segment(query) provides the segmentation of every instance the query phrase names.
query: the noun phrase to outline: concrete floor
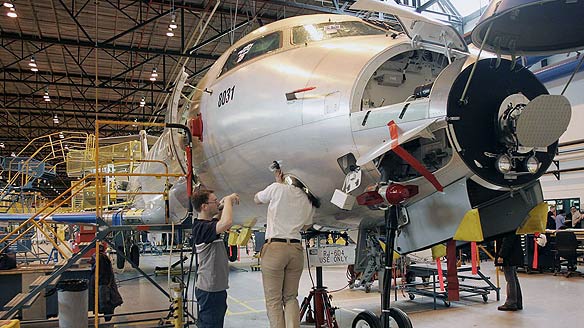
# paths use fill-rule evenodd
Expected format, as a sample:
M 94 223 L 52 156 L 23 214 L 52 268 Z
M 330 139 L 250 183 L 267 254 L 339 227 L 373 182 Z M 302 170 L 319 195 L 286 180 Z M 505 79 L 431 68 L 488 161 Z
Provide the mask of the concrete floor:
M 567 278 L 550 274 L 527 274 L 519 273 L 519 277 L 524 295 L 524 310 L 516 312 L 501 312 L 496 309 L 505 300 L 505 292 L 503 287 L 501 294 L 501 301 L 497 303 L 494 291 L 489 297 L 488 303 L 484 304 L 480 296 L 475 296 L 453 303 L 449 309 L 439 302 L 436 310 L 432 310 L 432 298 L 418 296 L 412 301 L 400 293 L 397 302 L 393 302 L 392 293 L 392 304 L 408 313 L 415 328 L 428 327 L 545 327 L 568 326 L 579 327 L 584 320 L 584 313 L 579 305 L 584 294 L 584 279 L 579 277 Z M 224 327 L 268 327 L 262 288 L 261 272 L 244 271 L 240 269 L 248 269 L 252 260 L 248 258 L 232 266 L 228 296 L 228 311 Z M 168 308 L 169 303 L 166 297 L 144 278 L 123 281 L 138 275 L 133 269 L 128 269 L 117 275 L 124 303 L 120 308 L 116 309 L 116 313 L 128 313 L 148 310 Z M 380 295 L 376 284 L 368 295 L 363 289 L 350 290 L 346 288 L 333 294 L 333 305 L 340 308 L 337 312 L 337 321 L 341 327 L 351 327 L 352 319 L 364 308 L 380 314 Z M 342 289 L 347 283 L 344 267 L 330 267 L 324 269 L 324 281 L 330 290 Z M 151 274 L 156 266 L 168 266 L 168 256 L 159 256 L 147 255 L 141 258 L 141 268 Z M 299 302 L 307 295 L 312 285 L 306 268 L 300 283 Z M 482 262 L 482 270 L 484 274 L 492 277 L 492 281 L 496 284 L 495 270 L 491 262 Z M 115 327 L 156 326 L 156 321 L 151 321 L 144 324 L 116 324 Z M 166 276 L 158 276 L 153 278 L 166 288 L 167 284 Z M 119 316 L 115 321 L 135 320 L 141 316 Z M 504 277 L 500 274 L 501 283 L 504 287 Z M 149 318 L 156 318 L 162 315 L 148 315 Z

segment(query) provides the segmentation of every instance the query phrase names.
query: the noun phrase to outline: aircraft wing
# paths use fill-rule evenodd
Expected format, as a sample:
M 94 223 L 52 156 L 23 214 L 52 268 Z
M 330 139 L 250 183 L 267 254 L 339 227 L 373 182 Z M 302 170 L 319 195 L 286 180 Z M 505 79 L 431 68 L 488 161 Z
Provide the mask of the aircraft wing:
M 394 15 L 398 20 L 402 26 L 406 34 L 415 42 L 424 42 L 436 45 L 444 46 L 468 53 L 468 48 L 461 35 L 452 26 L 431 18 L 423 16 L 412 9 L 398 4 L 393 1 L 382 2 L 375 0 L 359 0 L 352 5 L 349 9 L 384 13 Z
M 412 129 L 405 131 L 399 131 L 399 128 L 393 121 L 388 124 L 390 131 L 393 128 L 397 129 L 395 134 L 390 133 L 391 138 L 388 142 L 384 142 L 372 148 L 366 153 L 358 158 L 356 162 L 358 166 L 364 165 L 399 145 L 419 136 L 428 138 L 432 138 L 432 133 L 429 128 L 434 123 L 439 119 L 427 120 L 426 122 Z

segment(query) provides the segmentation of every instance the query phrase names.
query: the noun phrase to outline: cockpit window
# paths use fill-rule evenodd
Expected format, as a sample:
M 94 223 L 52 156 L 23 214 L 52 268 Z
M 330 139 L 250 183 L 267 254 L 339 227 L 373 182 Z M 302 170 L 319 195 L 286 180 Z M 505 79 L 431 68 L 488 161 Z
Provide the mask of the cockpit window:
M 316 24 L 310 24 L 294 27 L 292 31 L 292 43 L 297 44 L 308 43 L 342 37 L 369 35 L 378 35 L 387 33 L 387 31 L 360 21 L 346 21 L 344 22 L 331 22 Z
M 274 32 L 254 40 L 234 50 L 227 60 L 220 74 L 222 74 L 247 61 L 277 49 L 281 47 L 281 32 Z

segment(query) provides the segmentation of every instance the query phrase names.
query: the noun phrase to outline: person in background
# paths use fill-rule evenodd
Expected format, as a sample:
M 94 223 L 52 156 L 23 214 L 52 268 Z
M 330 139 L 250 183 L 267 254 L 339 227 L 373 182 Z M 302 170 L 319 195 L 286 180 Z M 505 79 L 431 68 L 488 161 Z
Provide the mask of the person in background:
M 198 216 L 193 225 L 192 231 L 194 246 L 198 255 L 198 275 L 195 284 L 195 294 L 199 307 L 197 327 L 202 328 L 219 328 L 223 327 L 227 305 L 228 273 L 229 275 L 228 258 L 224 242 L 220 235 L 231 228 L 233 213 L 233 206 L 239 204 L 239 196 L 235 193 L 225 197 L 220 201 L 212 191 L 197 191 L 191 198 L 194 209 L 198 212 Z M 215 216 L 221 217 L 217 220 Z
M 558 214 L 555 217 L 555 221 L 556 225 L 555 226 L 556 230 L 565 229 L 566 227 L 565 223 L 566 219 L 565 212 L 562 210 L 560 210 Z
M 261 252 L 261 270 L 268 318 L 271 328 L 296 328 L 300 327 L 299 305 L 297 297 L 300 278 L 304 267 L 304 257 L 300 231 L 309 227 L 312 223 L 312 219 L 316 208 L 320 207 L 320 201 L 305 190 L 301 182 L 294 178 L 288 177 L 290 184 L 285 184 L 283 174 L 278 165 L 274 172 L 276 182 L 270 185 L 255 195 L 254 200 L 257 204 L 268 204 L 266 236 L 266 241 Z
M 556 224 L 555 220 L 556 212 L 556 206 L 554 205 L 550 205 L 549 208 L 548 215 L 547 213 L 547 218 L 546 229 L 549 230 L 556 230 Z
M 498 247 L 495 260 L 496 265 L 502 267 L 507 285 L 507 297 L 505 303 L 497 308 L 500 311 L 515 311 L 523 309 L 523 301 L 521 289 L 517 275 L 517 266 L 524 266 L 524 256 L 520 236 L 514 232 L 504 235 L 501 240 L 497 240 L 497 245 Z
M 570 210 L 571 214 L 572 223 L 572 227 L 577 229 L 581 228 L 581 222 L 583 218 L 579 210 L 574 206 L 572 206 Z
M 106 248 L 104 244 L 99 244 L 99 259 L 98 296 L 98 312 L 105 314 L 104 318 L 106 322 L 110 321 L 114 312 L 115 308 L 123 304 L 123 300 L 118 290 L 117 283 L 116 285 L 112 264 L 106 252 Z M 94 289 L 95 283 L 94 279 L 95 275 L 95 253 L 89 262 L 92 266 L 89 293 L 91 301 L 94 299 Z M 90 310 L 95 309 L 92 306 Z

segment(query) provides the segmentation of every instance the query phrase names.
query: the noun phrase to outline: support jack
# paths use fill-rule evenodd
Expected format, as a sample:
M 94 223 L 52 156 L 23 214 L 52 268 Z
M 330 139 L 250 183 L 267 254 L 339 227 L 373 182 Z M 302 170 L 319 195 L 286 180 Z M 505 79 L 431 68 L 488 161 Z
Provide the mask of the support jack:
M 306 323 L 315 323 L 315 327 L 339 328 L 339 327 L 335 317 L 335 312 L 337 308 L 332 306 L 330 302 L 332 296 L 328 295 L 327 287 L 323 286 L 322 267 L 316 267 L 316 286 L 312 288 L 308 296 L 303 299 L 300 310 L 300 321 L 306 313 Z M 314 307 L 314 311 L 311 306 L 311 301 L 313 301 Z

